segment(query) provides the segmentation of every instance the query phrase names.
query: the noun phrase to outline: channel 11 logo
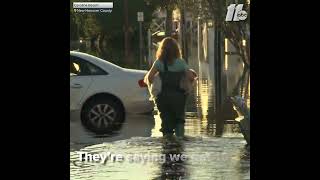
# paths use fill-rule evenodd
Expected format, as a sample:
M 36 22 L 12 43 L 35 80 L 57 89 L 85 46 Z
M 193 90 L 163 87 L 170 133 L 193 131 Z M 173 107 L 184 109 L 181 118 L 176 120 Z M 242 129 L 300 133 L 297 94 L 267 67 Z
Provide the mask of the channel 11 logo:
M 247 17 L 247 12 L 241 9 L 243 8 L 243 4 L 237 4 L 239 5 L 234 4 L 230 4 L 227 9 L 228 10 L 227 12 L 225 21 L 240 21 L 240 20 L 242 21 L 246 19 Z

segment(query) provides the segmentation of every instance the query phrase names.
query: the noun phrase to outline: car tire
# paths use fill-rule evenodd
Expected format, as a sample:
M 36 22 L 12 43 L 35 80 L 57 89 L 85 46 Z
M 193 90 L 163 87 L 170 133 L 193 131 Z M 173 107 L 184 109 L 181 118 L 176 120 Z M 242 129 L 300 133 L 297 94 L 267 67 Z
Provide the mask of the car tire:
M 90 100 L 85 104 L 81 112 L 81 121 L 84 127 L 91 131 L 92 131 L 98 134 L 102 134 L 111 133 L 119 129 L 123 122 L 125 113 L 120 102 L 116 99 L 111 97 L 101 97 L 101 96 Z

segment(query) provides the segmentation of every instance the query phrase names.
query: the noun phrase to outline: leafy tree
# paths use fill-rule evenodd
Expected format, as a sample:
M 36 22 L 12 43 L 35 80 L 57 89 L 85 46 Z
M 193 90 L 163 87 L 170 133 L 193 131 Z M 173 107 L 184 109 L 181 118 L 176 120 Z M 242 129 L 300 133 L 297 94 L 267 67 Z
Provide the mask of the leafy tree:
M 236 3 L 232 0 L 233 1 L 211 0 L 206 0 L 210 14 L 216 25 L 221 29 L 225 36 L 231 43 L 236 49 L 239 55 L 247 68 L 250 68 L 250 14 L 250 10 L 249 5 L 246 0 L 240 0 Z M 227 12 L 227 6 L 228 6 L 233 3 L 236 4 L 244 4 L 243 11 L 244 9 L 247 13 L 247 19 L 243 21 L 239 21 L 235 22 L 232 21 L 228 22 L 225 21 L 225 16 Z M 246 44 L 244 45 L 242 40 L 246 40 Z
M 72 5 L 73 2 L 78 2 L 74 0 L 70 0 L 70 8 L 71 6 L 70 13 L 70 37 L 71 35 L 72 39 L 82 37 L 92 37 L 97 35 L 97 33 L 101 31 L 101 30 L 96 20 L 95 15 L 94 13 L 78 13 L 74 12 Z
M 70 0 L 70 40 L 78 40 L 80 37 L 85 38 L 93 39 L 97 40 L 101 51 L 97 53 L 95 49 L 89 53 L 94 54 L 120 65 L 124 66 L 133 67 L 138 65 L 138 60 L 139 52 L 137 48 L 139 47 L 139 25 L 137 21 L 137 12 L 141 11 L 144 12 L 143 32 L 145 33 L 149 27 L 152 19 L 152 14 L 155 8 L 154 4 L 149 4 L 143 0 L 127 1 L 128 9 L 127 13 L 125 13 L 124 4 L 124 0 L 113 0 L 113 6 L 112 13 L 77 13 L 73 12 L 72 3 L 79 0 Z M 131 48 L 129 50 L 132 55 L 132 61 L 128 61 L 128 59 L 124 57 L 124 36 L 125 32 L 129 32 L 128 42 Z M 124 27 L 125 19 L 125 14 L 127 14 L 128 24 Z M 94 0 L 94 2 L 106 2 L 102 0 Z

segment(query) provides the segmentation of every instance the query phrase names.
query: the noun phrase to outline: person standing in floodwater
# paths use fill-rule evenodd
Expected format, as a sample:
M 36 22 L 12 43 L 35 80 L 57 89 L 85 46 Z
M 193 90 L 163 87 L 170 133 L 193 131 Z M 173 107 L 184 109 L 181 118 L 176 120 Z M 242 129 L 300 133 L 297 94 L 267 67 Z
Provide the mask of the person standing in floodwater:
M 156 55 L 157 60 L 153 64 L 147 75 L 148 80 L 152 83 L 155 75 L 159 72 L 162 84 L 161 87 L 161 91 L 154 100 L 160 113 L 160 117 L 162 121 L 161 128 L 160 130 L 163 134 L 163 136 L 171 136 L 175 133 L 176 137 L 184 137 L 185 110 L 186 101 L 187 95 L 184 90 L 180 86 L 180 82 L 184 75 L 192 82 L 196 77 L 195 73 L 189 70 L 187 63 L 183 60 L 181 55 L 181 51 L 178 44 L 176 40 L 170 37 L 167 37 L 162 40 L 158 49 Z

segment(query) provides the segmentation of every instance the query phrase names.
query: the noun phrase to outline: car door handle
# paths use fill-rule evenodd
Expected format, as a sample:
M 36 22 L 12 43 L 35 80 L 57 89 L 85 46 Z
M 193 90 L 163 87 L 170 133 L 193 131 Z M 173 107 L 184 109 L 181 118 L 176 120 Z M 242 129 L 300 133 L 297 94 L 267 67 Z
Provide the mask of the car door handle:
M 80 84 L 73 84 L 72 83 L 71 88 L 82 88 L 82 85 Z

